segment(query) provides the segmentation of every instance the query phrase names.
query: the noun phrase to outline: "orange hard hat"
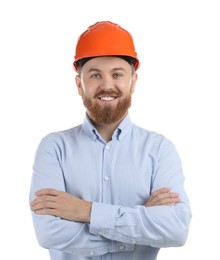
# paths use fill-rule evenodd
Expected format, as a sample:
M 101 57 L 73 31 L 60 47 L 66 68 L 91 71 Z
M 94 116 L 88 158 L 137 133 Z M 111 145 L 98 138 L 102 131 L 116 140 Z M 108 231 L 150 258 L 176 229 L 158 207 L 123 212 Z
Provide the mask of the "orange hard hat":
M 81 34 L 78 40 L 76 47 L 74 63 L 73 64 L 76 71 L 78 70 L 77 62 L 82 59 L 95 57 L 102 56 L 127 56 L 132 58 L 135 70 L 139 69 L 140 63 L 137 57 L 135 50 L 133 39 L 130 33 L 124 29 L 120 25 L 107 21 L 102 21 L 94 24 L 88 27 L 88 28 L 85 32 Z

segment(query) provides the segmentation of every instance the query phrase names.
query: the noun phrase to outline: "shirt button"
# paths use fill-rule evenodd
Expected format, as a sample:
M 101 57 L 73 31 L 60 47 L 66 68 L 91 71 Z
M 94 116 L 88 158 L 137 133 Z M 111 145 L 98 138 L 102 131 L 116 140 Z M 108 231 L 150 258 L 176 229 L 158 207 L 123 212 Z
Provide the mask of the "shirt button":
M 122 250 L 126 247 L 124 245 L 120 245 L 119 248 L 121 250 Z
M 135 244 L 136 242 L 136 240 L 132 240 L 132 242 L 130 243 Z
M 107 177 L 106 175 L 103 179 L 105 179 L 103 180 L 107 182 L 109 179 L 108 175 Z
M 109 150 L 110 150 L 111 147 L 108 145 L 106 145 L 106 149 Z
M 102 231 L 98 231 L 98 234 L 101 235 L 104 233 Z

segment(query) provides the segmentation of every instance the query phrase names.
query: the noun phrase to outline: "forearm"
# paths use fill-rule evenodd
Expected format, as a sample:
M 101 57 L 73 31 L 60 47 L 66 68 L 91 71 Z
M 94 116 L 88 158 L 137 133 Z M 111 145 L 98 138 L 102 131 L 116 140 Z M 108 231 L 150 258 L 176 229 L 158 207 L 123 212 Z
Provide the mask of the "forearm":
M 89 256 L 91 252 L 95 252 L 97 255 L 106 253 L 109 244 L 109 240 L 103 237 L 89 233 L 89 228 L 88 224 L 79 222 L 66 220 L 55 215 L 46 214 L 46 215 L 37 214 L 32 210 L 33 222 L 35 231 L 38 242 L 43 247 L 53 249 L 61 250 L 64 252 L 71 253 L 73 252 Z M 62 170 L 52 149 L 47 142 L 43 142 L 40 146 L 36 154 L 30 190 L 29 201 L 32 202 L 36 199 L 36 191 L 47 188 L 54 189 L 65 192 L 65 179 L 64 181 Z M 44 146 L 47 146 L 46 151 Z
M 44 248 L 60 250 L 67 253 L 74 254 L 89 256 L 93 253 L 97 255 L 101 255 L 107 252 L 109 247 L 111 243 L 108 239 L 99 235 L 95 235 L 90 233 L 88 224 L 65 220 L 58 217 L 47 215 L 40 215 L 32 212 L 34 226 L 37 239 L 39 244 Z
M 186 205 L 182 206 L 181 203 L 177 206 L 160 206 L 150 207 L 138 206 L 134 208 L 130 208 L 98 203 L 93 203 L 90 230 L 91 234 L 100 235 L 104 237 L 126 243 L 132 243 L 145 245 L 149 245 L 155 247 L 159 247 L 180 246 L 185 243 L 187 237 L 191 215 L 190 210 Z
M 31 192 L 30 201 L 35 231 L 39 244 L 43 247 L 51 249 L 56 249 L 68 253 L 81 254 L 90 256 L 90 252 L 97 255 L 106 253 L 108 250 L 110 242 L 107 238 L 97 235 L 91 234 L 89 231 L 89 227 L 86 222 L 90 222 L 90 215 L 92 203 L 78 198 L 65 192 L 49 188 L 47 189 L 42 189 L 34 193 Z M 35 193 L 35 198 L 33 199 Z
M 91 218 L 91 214 L 92 202 L 77 198 L 77 197 L 62 191 L 60 191 L 53 189 L 41 189 L 35 193 L 36 197 L 31 203 L 31 210 L 40 215 L 50 215 L 54 216 L 71 221 L 83 223 L 90 223 Z M 137 207 L 135 212 L 133 208 L 120 207 L 99 203 L 95 203 L 93 207 L 93 217 L 92 226 L 95 226 L 98 231 L 96 235 L 102 235 L 102 229 L 105 230 L 109 228 L 115 228 L 114 224 L 118 222 L 114 219 L 118 219 L 125 213 L 131 221 L 127 223 L 122 217 L 122 221 L 124 226 L 128 225 L 131 229 L 132 226 L 136 227 L 139 222 L 143 223 L 143 220 L 147 221 L 146 216 L 142 216 L 141 212 L 147 207 L 152 207 L 164 205 L 168 206 L 172 206 L 179 202 L 179 197 L 178 193 L 170 192 L 170 189 L 166 188 L 161 188 L 151 194 L 151 195 L 146 202 L 143 207 Z M 132 230 L 130 233 L 130 237 L 136 237 L 136 235 Z M 142 240 L 138 239 L 140 244 L 145 244 L 143 237 Z M 137 214 L 135 219 L 128 215 L 131 213 L 134 215 Z M 156 230 L 152 230 L 153 235 L 156 234 Z M 118 240 L 122 242 L 130 242 L 126 241 L 120 240 L 118 235 Z M 107 213 L 105 217 L 105 212 L 102 215 L 102 211 L 106 211 Z M 105 238 L 109 238 L 114 241 L 113 237 L 107 237 Z M 149 227 L 146 232 L 151 232 Z M 117 228 L 114 231 L 118 234 Z M 138 220 L 142 217 L 142 221 Z M 141 230 L 144 230 L 143 227 L 141 227 Z M 114 210 L 118 212 L 113 213 Z M 149 238 L 153 236 L 148 235 Z M 112 225 L 111 221 L 114 220 Z M 98 230 L 99 227 L 103 228 Z M 93 227 L 91 230 L 95 230 Z M 119 213 L 120 211 L 124 213 Z M 110 217 L 108 221 L 109 215 Z M 103 225 L 107 224 L 107 226 Z M 126 231 L 128 230 L 126 227 Z

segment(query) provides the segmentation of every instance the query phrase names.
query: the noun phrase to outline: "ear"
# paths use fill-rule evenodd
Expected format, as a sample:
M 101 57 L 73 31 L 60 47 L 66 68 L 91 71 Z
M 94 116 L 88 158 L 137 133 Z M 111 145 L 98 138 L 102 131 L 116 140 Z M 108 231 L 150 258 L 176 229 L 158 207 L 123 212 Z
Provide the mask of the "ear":
M 133 73 L 132 78 L 131 89 L 131 93 L 134 93 L 135 92 L 135 88 L 138 77 L 138 74 L 137 73 Z
M 77 86 L 78 92 L 79 95 L 82 96 L 82 92 L 81 79 L 79 75 L 76 75 L 75 80 Z

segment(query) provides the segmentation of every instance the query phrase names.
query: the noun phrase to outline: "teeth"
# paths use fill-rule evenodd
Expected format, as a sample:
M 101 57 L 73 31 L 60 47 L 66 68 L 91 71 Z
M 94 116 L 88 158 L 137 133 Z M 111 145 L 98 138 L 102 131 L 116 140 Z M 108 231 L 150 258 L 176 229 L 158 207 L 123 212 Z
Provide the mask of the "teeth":
M 115 99 L 114 97 L 101 97 L 100 99 L 104 101 L 111 101 Z

